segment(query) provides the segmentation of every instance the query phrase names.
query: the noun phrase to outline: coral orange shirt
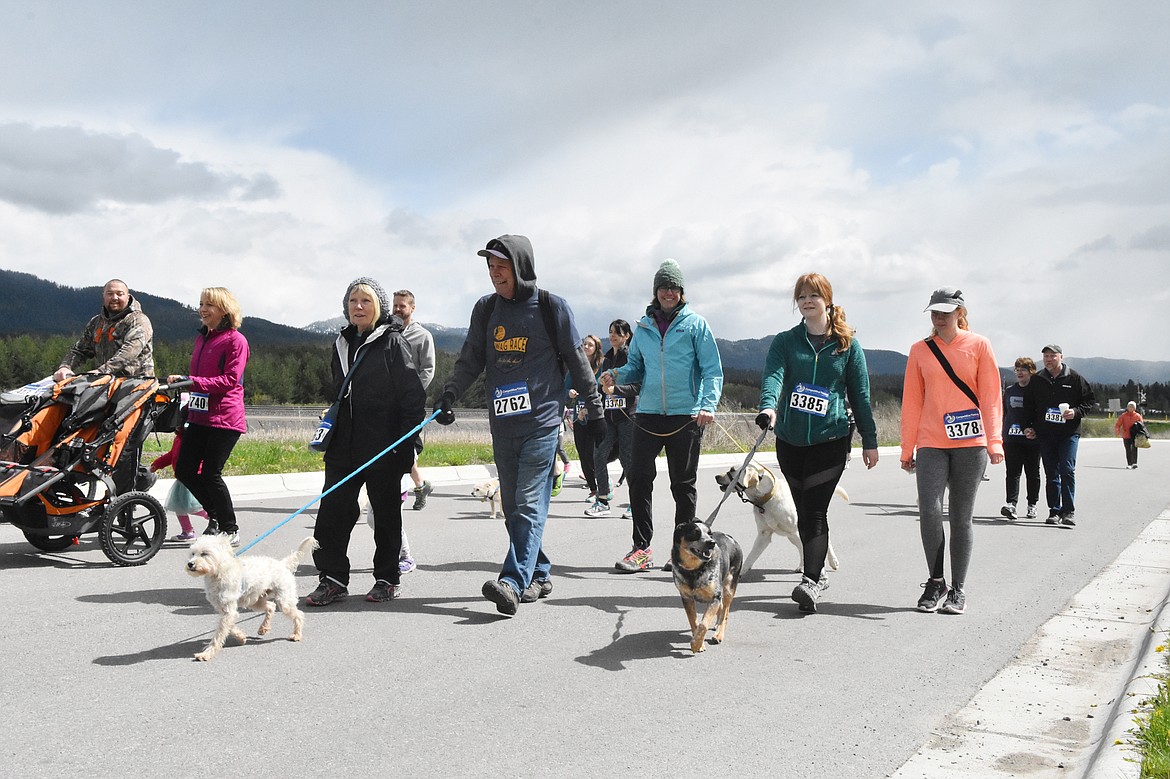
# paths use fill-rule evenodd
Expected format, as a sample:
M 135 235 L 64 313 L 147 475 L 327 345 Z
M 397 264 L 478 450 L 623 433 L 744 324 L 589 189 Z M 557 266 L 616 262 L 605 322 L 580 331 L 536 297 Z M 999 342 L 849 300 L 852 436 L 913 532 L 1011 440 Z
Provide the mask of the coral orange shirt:
M 990 342 L 984 337 L 961 329 L 949 345 L 936 337 L 936 342 L 957 376 L 973 390 L 979 402 L 977 416 L 971 399 L 953 382 L 925 341 L 918 341 L 911 346 L 905 374 L 901 423 L 901 460 L 909 461 L 917 448 L 941 448 L 986 447 L 990 454 L 1002 454 L 1002 387 L 1000 374 Z M 979 429 L 970 423 L 976 418 L 980 421 Z
M 1118 417 L 1115 423 L 1115 432 L 1119 434 L 1123 439 L 1129 439 L 1131 435 L 1130 431 L 1133 424 L 1140 421 L 1144 421 L 1141 415 L 1135 411 L 1131 412 L 1128 409 Z

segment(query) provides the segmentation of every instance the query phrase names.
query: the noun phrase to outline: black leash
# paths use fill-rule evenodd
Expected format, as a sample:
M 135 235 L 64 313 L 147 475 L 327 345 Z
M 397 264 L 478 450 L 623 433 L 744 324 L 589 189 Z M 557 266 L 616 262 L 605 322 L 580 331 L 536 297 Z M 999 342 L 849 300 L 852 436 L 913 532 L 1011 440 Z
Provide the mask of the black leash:
M 718 504 L 705 522 L 709 527 L 712 526 L 715 519 L 723 504 L 732 493 L 742 474 L 756 453 L 759 447 L 763 442 L 771 427 L 764 429 L 748 453 L 745 459 L 741 465 L 736 471 L 727 489 L 724 490 L 723 496 Z

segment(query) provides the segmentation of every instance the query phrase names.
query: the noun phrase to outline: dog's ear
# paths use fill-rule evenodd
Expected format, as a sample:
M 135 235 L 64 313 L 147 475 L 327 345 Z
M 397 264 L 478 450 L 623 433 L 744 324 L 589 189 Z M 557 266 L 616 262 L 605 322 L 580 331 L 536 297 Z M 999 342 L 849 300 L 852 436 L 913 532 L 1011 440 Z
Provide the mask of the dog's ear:
M 758 470 L 753 464 L 749 464 L 739 478 L 744 487 L 749 489 L 754 487 L 760 482 L 760 474 Z

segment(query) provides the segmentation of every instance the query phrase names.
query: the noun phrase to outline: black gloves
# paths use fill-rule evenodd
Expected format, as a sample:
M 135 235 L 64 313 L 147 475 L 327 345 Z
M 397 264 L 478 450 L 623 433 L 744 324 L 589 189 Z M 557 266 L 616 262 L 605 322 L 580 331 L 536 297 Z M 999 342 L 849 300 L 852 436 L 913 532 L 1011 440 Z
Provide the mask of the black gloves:
M 435 406 L 434 411 L 439 413 L 435 420 L 442 425 L 449 425 L 454 422 L 455 418 L 453 407 L 455 400 L 455 396 L 454 392 L 446 389 L 440 397 Z
M 605 437 L 608 431 L 608 423 L 603 414 L 602 416 L 594 420 L 589 420 L 588 425 L 593 435 L 595 444 L 599 444 Z
M 765 412 L 760 412 L 755 419 L 755 422 L 761 430 L 767 430 L 770 428 L 771 424 L 770 416 Z

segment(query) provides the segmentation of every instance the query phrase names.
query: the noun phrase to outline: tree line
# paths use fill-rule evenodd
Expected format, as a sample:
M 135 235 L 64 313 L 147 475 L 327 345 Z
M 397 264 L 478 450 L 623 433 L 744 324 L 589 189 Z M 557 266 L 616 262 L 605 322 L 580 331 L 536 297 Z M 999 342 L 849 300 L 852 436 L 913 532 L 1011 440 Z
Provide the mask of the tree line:
M 333 395 L 330 367 L 332 344 L 302 344 L 298 345 L 253 345 L 244 378 L 245 402 L 250 405 L 328 405 Z M 51 375 L 76 341 L 75 337 L 19 335 L 0 338 L 0 391 L 16 388 Z M 1139 385 L 1131 380 L 1126 385 L 1092 384 L 1100 409 L 1104 411 L 1110 398 L 1120 398 L 1123 407 L 1131 399 L 1146 409 L 1170 410 L 1170 384 L 1159 382 L 1140 386 L 1146 394 L 1144 403 L 1139 400 Z M 756 371 L 728 369 L 726 373 L 722 407 L 729 411 L 754 409 L 759 395 L 760 374 Z M 189 365 L 193 342 L 155 342 L 154 356 L 157 375 L 185 374 Z M 874 406 L 901 403 L 902 376 L 871 376 L 871 393 Z M 437 351 L 435 377 L 428 389 L 428 406 L 434 403 L 452 372 L 457 355 L 453 352 Z M 466 407 L 486 407 L 482 375 L 464 395 L 460 404 Z

